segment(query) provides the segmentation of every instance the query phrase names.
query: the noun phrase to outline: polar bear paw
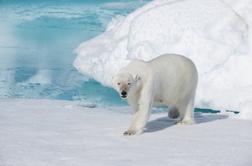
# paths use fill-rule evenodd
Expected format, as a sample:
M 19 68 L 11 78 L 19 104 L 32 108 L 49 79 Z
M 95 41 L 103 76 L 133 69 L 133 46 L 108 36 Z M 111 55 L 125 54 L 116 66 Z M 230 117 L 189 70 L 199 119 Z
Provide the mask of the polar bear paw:
M 123 133 L 124 136 L 128 136 L 135 135 L 137 132 L 134 130 L 128 130 Z
M 168 113 L 168 117 L 172 119 L 175 119 L 179 117 L 180 116 L 179 112 L 176 108 L 172 108 Z
M 143 129 L 138 130 L 134 129 L 129 129 L 122 134 L 125 136 L 130 136 L 138 134 L 141 134 L 143 131 Z
M 195 121 L 192 119 L 188 119 L 186 120 L 181 120 L 176 123 L 176 124 L 181 125 L 190 125 L 195 124 Z

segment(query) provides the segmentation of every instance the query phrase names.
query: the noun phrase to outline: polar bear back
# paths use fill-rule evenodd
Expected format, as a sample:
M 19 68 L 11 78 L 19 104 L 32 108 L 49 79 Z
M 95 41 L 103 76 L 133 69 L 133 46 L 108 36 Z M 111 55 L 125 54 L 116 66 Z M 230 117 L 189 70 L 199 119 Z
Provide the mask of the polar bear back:
M 155 81 L 155 96 L 156 100 L 161 100 L 166 99 L 168 103 L 174 104 L 180 100 L 185 100 L 183 99 L 187 97 L 190 98 L 195 95 L 195 91 L 197 86 L 197 81 L 198 77 L 197 70 L 193 62 L 189 59 L 181 55 L 171 54 L 165 54 L 167 55 L 162 55 L 148 62 L 146 62 L 148 67 L 150 68 L 152 72 L 152 76 Z
M 189 81 L 192 79 L 197 79 L 197 70 L 193 62 L 189 59 L 181 55 L 173 54 L 164 54 L 166 55 L 162 55 L 148 62 L 145 62 L 149 65 L 147 65 L 154 73 L 152 74 L 163 76 L 167 75 L 166 76 L 167 79 L 170 79 L 169 82 L 171 81 L 175 81 L 176 82 L 180 80 L 181 81 Z

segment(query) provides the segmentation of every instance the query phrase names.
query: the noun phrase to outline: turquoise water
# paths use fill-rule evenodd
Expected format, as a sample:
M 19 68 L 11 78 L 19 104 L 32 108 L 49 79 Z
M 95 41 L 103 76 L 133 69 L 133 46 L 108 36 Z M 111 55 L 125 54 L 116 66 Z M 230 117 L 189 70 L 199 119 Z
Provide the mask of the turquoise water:
M 112 89 L 104 87 L 100 84 L 80 74 L 73 68 L 72 63 L 76 56 L 73 52 L 76 47 L 83 41 L 91 39 L 104 31 L 107 25 L 113 17 L 120 15 L 125 15 L 148 2 L 143 0 L 121 0 L 117 1 L 109 0 L 49 0 L 45 1 L 31 0 L 0 0 L 0 94 L 0 98 L 40 98 L 51 99 L 74 100 L 79 100 L 90 103 L 98 103 L 108 105 L 124 105 L 125 103 L 118 96 L 116 92 Z

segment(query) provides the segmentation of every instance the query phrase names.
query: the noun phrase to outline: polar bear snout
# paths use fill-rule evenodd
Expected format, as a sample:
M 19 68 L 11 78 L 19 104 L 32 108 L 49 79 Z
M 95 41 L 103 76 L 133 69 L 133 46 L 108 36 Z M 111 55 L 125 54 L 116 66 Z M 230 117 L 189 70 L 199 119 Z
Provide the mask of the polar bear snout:
M 121 93 L 121 97 L 123 98 L 127 98 L 127 92 L 123 90 Z
M 127 97 L 128 92 L 129 88 L 127 85 L 122 85 L 120 88 L 119 93 L 121 98 L 126 99 Z

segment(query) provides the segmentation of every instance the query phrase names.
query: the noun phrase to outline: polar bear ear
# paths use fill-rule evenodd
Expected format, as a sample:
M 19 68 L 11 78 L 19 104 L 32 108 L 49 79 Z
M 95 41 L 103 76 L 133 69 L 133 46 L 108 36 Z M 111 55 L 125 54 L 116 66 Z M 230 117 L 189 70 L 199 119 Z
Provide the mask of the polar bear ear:
M 137 73 L 137 76 L 136 74 L 134 79 L 135 81 L 139 81 L 141 78 Z

